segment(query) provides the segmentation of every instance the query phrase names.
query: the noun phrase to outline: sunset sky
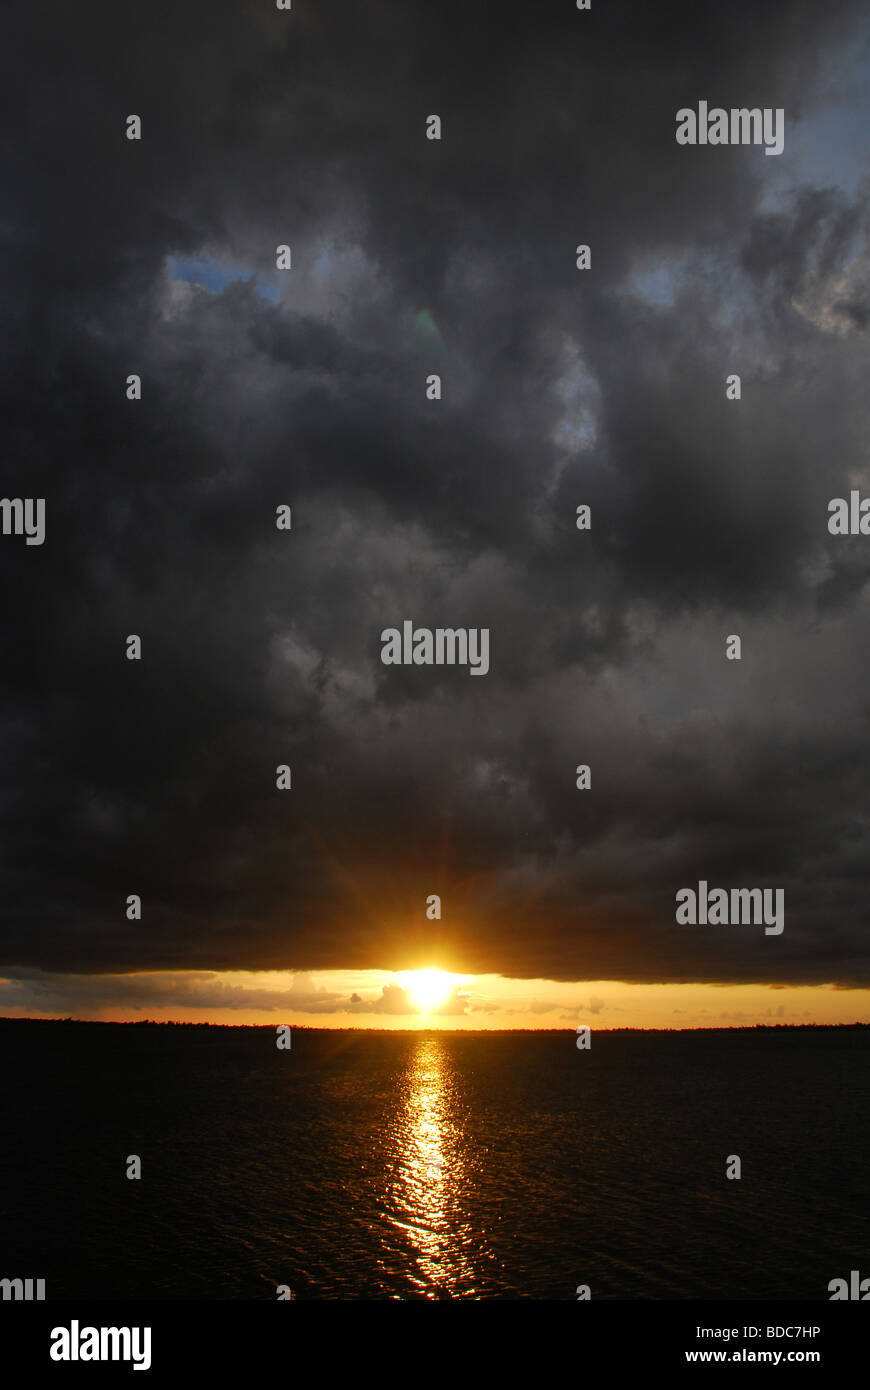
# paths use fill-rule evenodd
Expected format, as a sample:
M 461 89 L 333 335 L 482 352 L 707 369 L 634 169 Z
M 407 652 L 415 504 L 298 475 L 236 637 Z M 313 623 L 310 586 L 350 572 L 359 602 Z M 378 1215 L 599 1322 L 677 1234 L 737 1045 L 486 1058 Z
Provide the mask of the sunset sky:
M 32 976 L 0 980 L 0 1011 L 7 1017 L 65 1017 L 109 1021 L 172 1021 L 227 1024 L 300 1024 L 320 1028 L 434 1029 L 518 1029 L 723 1028 L 755 1025 L 870 1022 L 867 991 L 818 986 L 777 987 L 752 985 L 716 986 L 700 984 L 639 985 L 617 981 L 594 981 L 577 984 L 540 979 L 508 980 L 498 976 L 444 976 L 445 999 L 430 1004 L 415 988 L 414 972 L 320 971 L 291 976 L 284 972 L 201 972 L 194 971 L 100 976 Z
M 4 495 L 46 498 L 46 543 L 2 536 L 0 1014 L 369 1027 L 681 1027 L 870 1020 L 868 756 L 870 752 L 870 538 L 828 535 L 828 500 L 870 486 L 870 220 L 870 34 L 866 6 L 846 0 L 714 6 L 451 3 L 189 4 L 136 18 L 108 2 L 16 14 L 18 64 L 2 97 L 19 152 L 4 159 L 0 413 Z M 677 147 L 675 111 L 701 101 L 785 109 L 785 149 Z M 490 671 L 382 665 L 380 633 L 404 622 L 490 629 Z M 677 925 L 674 894 L 699 883 L 784 889 L 786 929 Z M 449 971 L 446 999 L 422 1010 L 409 971 Z M 142 116 L 142 142 L 124 138 L 128 113 Z M 742 400 L 725 400 L 727 374 L 742 375 Z M 742 661 L 725 660 L 725 637 L 742 636 Z M 424 138 L 429 113 L 442 116 L 441 142 Z M 142 375 L 142 400 L 126 399 L 127 374 Z M 442 376 L 443 400 L 426 400 L 428 374 Z M 142 637 L 142 661 L 125 659 L 127 635 Z M 591 270 L 576 270 L 577 243 L 592 246 Z M 592 530 L 576 530 L 577 505 L 592 506 Z M 292 246 L 292 270 L 276 270 L 278 245 Z M 275 529 L 278 506 L 292 506 L 292 530 Z M 577 765 L 592 767 L 591 790 L 576 789 Z M 142 920 L 127 920 L 128 895 L 141 895 Z M 292 767 L 292 790 L 275 788 L 281 764 Z

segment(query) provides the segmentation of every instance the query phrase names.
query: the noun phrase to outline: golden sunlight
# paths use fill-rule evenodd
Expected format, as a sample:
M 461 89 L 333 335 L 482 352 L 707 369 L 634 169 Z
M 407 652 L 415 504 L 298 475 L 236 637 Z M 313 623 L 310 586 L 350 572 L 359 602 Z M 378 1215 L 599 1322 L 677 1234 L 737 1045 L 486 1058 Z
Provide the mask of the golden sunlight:
M 407 972 L 400 976 L 400 983 L 408 990 L 411 1000 L 422 1012 L 427 1013 L 439 1007 L 446 1002 L 459 978 L 437 969 L 427 969 Z

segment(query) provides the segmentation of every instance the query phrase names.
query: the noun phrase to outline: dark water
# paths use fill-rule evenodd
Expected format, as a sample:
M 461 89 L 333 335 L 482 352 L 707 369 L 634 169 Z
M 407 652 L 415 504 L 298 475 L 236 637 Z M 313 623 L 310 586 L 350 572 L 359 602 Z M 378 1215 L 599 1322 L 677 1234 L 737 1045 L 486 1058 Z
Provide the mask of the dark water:
M 867 1187 L 870 1128 L 870 1031 L 595 1034 L 591 1052 L 578 1052 L 572 1034 L 366 1034 L 294 1030 L 292 1051 L 277 1051 L 274 1031 L 0 1022 L 6 1121 L 0 1141 L 0 1277 L 46 1277 L 48 1297 L 274 1299 L 277 1284 L 288 1284 L 296 1298 L 573 1298 L 578 1283 L 605 1299 L 828 1298 L 827 1283 L 855 1268 L 870 1276 Z M 125 1179 L 127 1154 L 142 1156 L 142 1181 Z M 741 1156 L 743 1179 L 725 1180 L 726 1156 Z

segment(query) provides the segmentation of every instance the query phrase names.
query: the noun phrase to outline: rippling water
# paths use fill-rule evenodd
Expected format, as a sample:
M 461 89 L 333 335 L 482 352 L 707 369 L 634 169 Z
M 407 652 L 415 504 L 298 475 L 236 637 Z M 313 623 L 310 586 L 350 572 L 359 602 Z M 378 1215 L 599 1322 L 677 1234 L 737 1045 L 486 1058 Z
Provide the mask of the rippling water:
M 0 1276 L 45 1277 L 48 1297 L 274 1298 L 277 1284 L 288 1284 L 296 1298 L 574 1298 L 577 1284 L 590 1284 L 593 1298 L 827 1298 L 828 1281 L 857 1267 L 870 1276 L 866 1160 L 870 1135 L 870 1035 L 866 1032 L 596 1033 L 590 1053 L 576 1050 L 573 1034 L 383 1034 L 294 1030 L 291 1051 L 277 1051 L 274 1030 L 0 1023 L 7 1123 L 0 1141 L 4 1211 L 0 1247 Z M 126 1156 L 142 1156 L 142 1181 L 126 1180 Z M 743 1180 L 725 1180 L 726 1157 L 741 1156 Z

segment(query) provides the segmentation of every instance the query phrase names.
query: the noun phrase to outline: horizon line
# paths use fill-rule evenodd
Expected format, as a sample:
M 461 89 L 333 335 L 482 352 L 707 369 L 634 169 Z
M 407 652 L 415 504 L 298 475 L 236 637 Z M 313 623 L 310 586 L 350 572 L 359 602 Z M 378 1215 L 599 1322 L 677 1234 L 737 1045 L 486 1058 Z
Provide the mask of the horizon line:
M 175 1028 L 272 1030 L 278 1027 L 290 1027 L 300 1032 L 382 1034 L 386 1035 L 436 1033 L 495 1035 L 501 1033 L 574 1034 L 578 1027 L 530 1028 L 463 1028 L 430 1026 L 381 1028 L 369 1026 L 320 1027 L 308 1024 L 232 1023 L 201 1021 L 137 1019 L 133 1020 L 81 1019 L 69 1016 L 47 1018 L 28 1016 L 16 1017 L 0 1015 L 0 1024 L 72 1024 L 91 1027 L 96 1026 Z M 748 1024 L 701 1025 L 678 1027 L 594 1027 L 587 1025 L 597 1035 L 605 1033 L 676 1033 L 822 1030 L 826 1031 L 870 1029 L 870 1023 L 857 1020 L 853 1022 L 810 1022 L 794 1023 L 772 1022 Z

